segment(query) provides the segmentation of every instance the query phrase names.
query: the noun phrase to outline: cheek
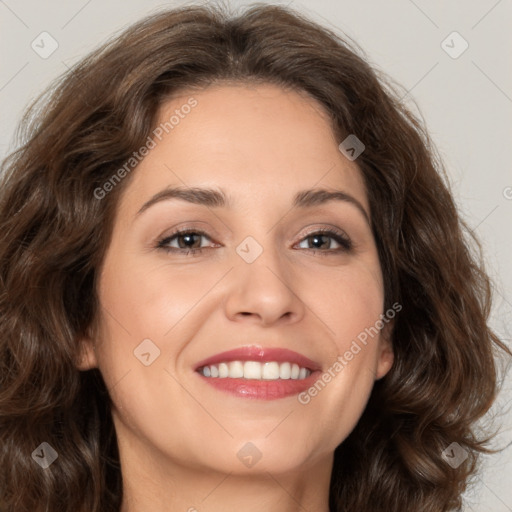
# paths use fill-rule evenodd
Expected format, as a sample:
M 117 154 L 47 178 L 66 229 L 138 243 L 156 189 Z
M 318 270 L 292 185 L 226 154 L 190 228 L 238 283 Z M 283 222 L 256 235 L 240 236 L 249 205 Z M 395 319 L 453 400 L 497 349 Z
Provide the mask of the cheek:
M 163 339 L 178 324 L 218 280 L 222 273 L 219 269 L 207 269 L 193 265 L 177 270 L 170 265 L 164 263 L 132 262 L 129 259 L 118 264 L 108 261 L 100 281 L 99 295 L 103 306 L 109 310 L 121 326 L 135 338 L 148 338 Z
M 384 295 L 382 277 L 377 259 L 373 258 L 369 260 L 361 260 L 335 270 L 331 269 L 322 281 L 324 285 L 320 286 L 318 280 L 315 287 L 312 282 L 304 285 L 311 290 L 311 301 L 315 303 L 315 310 L 325 322 L 332 336 L 333 348 L 333 358 L 350 349 L 353 340 L 363 337 L 378 321 L 383 313 Z M 373 349 L 361 351 L 363 358 Z M 373 351 L 377 351 L 375 342 Z M 369 343 L 366 348 L 371 348 Z
M 152 391 L 169 385 L 169 374 L 164 370 L 174 368 L 181 359 L 180 354 L 194 336 L 206 316 L 204 308 L 210 291 L 225 273 L 225 269 L 207 265 L 182 267 L 179 271 L 164 262 L 144 263 L 128 257 L 116 258 L 114 250 L 105 260 L 99 282 L 98 293 L 101 305 L 101 329 L 98 341 L 98 362 L 108 389 L 124 387 L 116 385 L 122 380 L 138 382 L 139 393 L 144 387 L 150 396 Z
M 310 295 L 321 318 L 325 319 L 332 337 L 329 352 L 330 363 L 324 370 L 322 375 L 313 386 L 299 397 L 299 403 L 311 414 L 321 420 L 322 426 L 319 430 L 325 437 L 325 441 L 318 439 L 319 443 L 325 443 L 325 449 L 330 450 L 347 437 L 356 424 L 363 412 L 374 384 L 380 336 L 379 321 L 383 312 L 384 293 L 380 269 L 375 259 L 373 263 L 359 263 L 331 271 L 323 287 L 316 287 L 314 297 Z
M 101 326 L 98 339 L 98 363 L 113 403 L 124 423 L 141 435 L 148 425 L 144 421 L 151 417 L 151 424 L 158 425 L 168 420 L 172 412 L 168 398 L 173 395 L 173 407 L 186 407 L 180 403 L 180 387 L 168 372 L 169 361 L 175 361 L 197 327 L 197 320 L 194 316 L 194 306 L 218 278 L 210 273 L 210 277 L 192 270 L 192 265 L 185 275 L 164 264 L 140 264 L 126 256 L 116 259 L 112 250 L 112 255 L 106 258 L 99 281 L 98 293 L 101 304 Z M 158 437 L 158 428 L 155 426 L 154 436 Z

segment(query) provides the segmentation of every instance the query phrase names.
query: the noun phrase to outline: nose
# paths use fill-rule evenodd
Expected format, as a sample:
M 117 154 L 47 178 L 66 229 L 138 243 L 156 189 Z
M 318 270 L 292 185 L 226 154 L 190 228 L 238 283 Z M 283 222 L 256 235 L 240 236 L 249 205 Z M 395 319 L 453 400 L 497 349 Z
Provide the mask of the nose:
M 300 290 L 295 289 L 300 283 L 293 279 L 292 270 L 286 262 L 282 261 L 276 251 L 272 251 L 267 248 L 253 263 L 247 263 L 242 260 L 230 274 L 231 281 L 225 306 L 226 316 L 233 321 L 241 321 L 259 324 L 265 326 L 294 323 L 299 321 L 304 315 L 305 305 L 300 296 Z

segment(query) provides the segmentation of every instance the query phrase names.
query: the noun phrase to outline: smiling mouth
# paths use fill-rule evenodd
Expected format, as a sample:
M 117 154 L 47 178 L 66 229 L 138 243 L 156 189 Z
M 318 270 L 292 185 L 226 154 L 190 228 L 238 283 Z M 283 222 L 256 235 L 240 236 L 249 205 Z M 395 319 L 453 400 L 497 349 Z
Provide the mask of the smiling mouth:
M 312 386 L 321 373 L 321 366 L 303 355 L 291 350 L 283 348 L 263 348 L 259 346 L 246 346 L 218 354 L 198 363 L 195 368 L 196 373 L 204 383 L 221 392 L 245 399 L 272 400 L 289 397 L 297 394 Z
M 206 365 L 198 369 L 199 373 L 205 377 L 209 378 L 230 379 L 264 380 L 270 381 L 279 380 L 303 380 L 310 376 L 312 372 L 309 368 L 299 366 L 298 364 L 290 362 L 281 362 L 273 361 L 269 362 L 247 361 L 230 361 L 217 364 Z

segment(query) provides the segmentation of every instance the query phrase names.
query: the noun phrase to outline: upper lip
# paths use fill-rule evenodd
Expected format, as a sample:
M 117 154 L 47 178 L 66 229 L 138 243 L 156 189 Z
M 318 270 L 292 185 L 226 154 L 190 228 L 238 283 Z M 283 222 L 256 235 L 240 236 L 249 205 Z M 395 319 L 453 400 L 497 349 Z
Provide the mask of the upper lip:
M 196 366 L 196 371 L 204 366 L 215 365 L 223 362 L 240 361 L 277 362 L 288 362 L 297 364 L 312 371 L 320 370 L 320 364 L 305 356 L 294 351 L 284 348 L 265 348 L 258 346 L 246 346 L 216 354 L 200 362 Z

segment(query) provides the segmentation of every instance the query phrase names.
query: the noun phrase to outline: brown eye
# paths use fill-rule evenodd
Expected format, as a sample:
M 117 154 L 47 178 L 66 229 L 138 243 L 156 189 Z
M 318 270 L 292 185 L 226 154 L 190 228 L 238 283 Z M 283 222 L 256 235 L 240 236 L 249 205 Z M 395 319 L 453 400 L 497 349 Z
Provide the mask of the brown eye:
M 323 234 L 316 234 L 315 235 L 311 235 L 306 238 L 308 241 L 308 248 L 313 248 L 317 249 L 322 248 L 330 249 L 331 247 L 332 238 L 327 235 Z
M 211 242 L 210 237 L 203 232 L 188 230 L 186 231 L 178 231 L 164 238 L 158 242 L 157 248 L 163 249 L 169 251 L 199 251 L 210 246 L 201 244 L 205 238 Z
M 175 237 L 178 242 L 178 246 L 181 248 L 196 248 L 201 246 L 201 239 L 202 235 L 195 233 L 186 233 L 184 234 L 180 234 Z
M 317 231 L 319 232 L 312 233 L 306 236 L 299 244 L 299 248 L 305 249 L 320 250 L 323 252 L 332 252 L 347 251 L 352 248 L 352 244 L 349 238 L 337 232 L 331 231 Z

